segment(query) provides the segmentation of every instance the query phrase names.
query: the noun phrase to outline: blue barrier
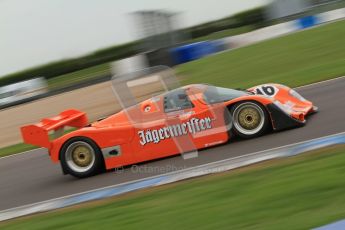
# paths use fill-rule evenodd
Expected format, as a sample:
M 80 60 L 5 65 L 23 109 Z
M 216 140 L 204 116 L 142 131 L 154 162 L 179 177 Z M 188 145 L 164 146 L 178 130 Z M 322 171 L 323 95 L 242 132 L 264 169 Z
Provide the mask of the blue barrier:
M 298 28 L 303 29 L 309 28 L 314 26 L 318 24 L 318 18 L 315 16 L 305 16 L 307 17 L 302 17 L 304 18 L 297 19 Z
M 181 46 L 171 49 L 170 52 L 174 61 L 174 64 L 181 64 L 199 59 L 217 52 L 224 50 L 224 46 L 223 41 L 219 40 L 217 41 L 207 41 L 194 43 Z

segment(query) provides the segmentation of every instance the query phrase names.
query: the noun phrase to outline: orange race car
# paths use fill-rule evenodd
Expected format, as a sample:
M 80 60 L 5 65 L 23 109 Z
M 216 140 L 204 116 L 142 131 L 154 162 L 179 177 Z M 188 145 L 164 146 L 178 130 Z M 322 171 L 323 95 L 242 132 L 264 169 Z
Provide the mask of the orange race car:
M 89 124 L 85 113 L 74 110 L 68 110 L 53 118 L 46 118 L 37 124 L 26 126 L 21 128 L 22 135 L 25 143 L 47 148 L 53 162 L 61 162 L 63 172 L 80 178 L 92 176 L 102 171 L 169 156 L 205 148 L 225 143 L 232 137 L 251 138 L 259 136 L 270 130 L 281 130 L 304 125 L 306 116 L 317 111 L 313 103 L 305 99 L 294 90 L 280 84 L 269 84 L 257 86 L 247 90 L 236 90 L 199 84 L 186 86 L 152 98 L 132 107 L 128 108 L 105 119 Z M 54 140 L 50 140 L 50 130 L 60 134 L 64 127 L 74 127 L 80 129 L 61 136 Z

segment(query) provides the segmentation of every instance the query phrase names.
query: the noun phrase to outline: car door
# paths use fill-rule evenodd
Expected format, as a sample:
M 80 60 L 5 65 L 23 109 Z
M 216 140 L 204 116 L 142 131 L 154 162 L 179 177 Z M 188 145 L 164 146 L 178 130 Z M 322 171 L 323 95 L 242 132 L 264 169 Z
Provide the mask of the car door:
M 133 140 L 133 153 L 137 161 L 146 161 L 169 156 L 175 154 L 179 153 L 179 152 L 174 140 L 175 135 L 174 133 L 174 129 L 179 122 L 177 116 L 169 116 L 165 113 L 164 108 L 164 96 L 154 98 L 142 103 L 138 108 L 141 115 L 140 121 L 134 126 L 136 135 Z
M 165 95 L 164 100 L 164 110 L 166 117 L 166 123 L 168 128 L 170 132 L 169 133 L 174 143 L 175 149 L 178 153 L 184 153 L 192 151 L 198 149 L 194 142 L 193 137 L 193 128 L 190 122 L 186 119 L 194 113 L 193 108 L 194 110 L 195 106 L 189 98 L 187 94 L 185 89 L 177 89 Z
M 181 129 L 181 133 L 175 137 L 175 143 L 181 153 L 203 148 L 223 143 L 228 140 L 228 133 L 225 126 L 224 111 L 224 106 L 219 105 L 213 106 L 209 106 L 202 103 L 194 97 L 191 91 L 187 91 L 184 89 L 179 89 L 167 95 L 164 99 L 164 109 L 167 115 L 167 121 L 171 124 L 178 124 L 177 129 Z

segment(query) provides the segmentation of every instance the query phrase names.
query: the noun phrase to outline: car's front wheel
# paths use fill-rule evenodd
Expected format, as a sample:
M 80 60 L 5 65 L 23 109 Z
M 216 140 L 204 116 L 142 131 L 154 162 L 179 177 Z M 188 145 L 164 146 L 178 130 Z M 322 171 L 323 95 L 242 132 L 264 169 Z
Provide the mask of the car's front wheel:
M 101 152 L 99 148 L 95 143 L 95 142 L 87 138 L 81 137 L 76 137 L 78 138 L 73 138 L 66 142 L 63 146 L 60 152 L 60 159 L 63 170 L 66 173 L 79 178 L 83 178 L 93 176 L 101 172 L 104 167 L 104 163 L 103 158 Z
M 251 138 L 256 137 L 262 135 L 266 131 L 269 126 L 269 121 L 267 112 L 265 108 L 261 104 L 254 102 L 249 101 L 247 102 L 242 102 L 235 105 L 232 109 L 233 125 L 233 129 L 235 134 L 243 138 Z

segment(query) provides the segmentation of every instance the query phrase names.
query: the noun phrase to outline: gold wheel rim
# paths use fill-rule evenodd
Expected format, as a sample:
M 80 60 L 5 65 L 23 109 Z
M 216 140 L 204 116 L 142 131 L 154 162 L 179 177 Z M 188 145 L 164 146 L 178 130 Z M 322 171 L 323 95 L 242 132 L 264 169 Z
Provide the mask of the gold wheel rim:
M 241 110 L 238 116 L 238 119 L 240 126 L 247 130 L 253 130 L 257 128 L 260 125 L 261 121 L 261 117 L 259 112 L 254 108 L 250 107 L 246 107 Z
M 67 149 L 65 153 L 65 157 L 67 165 L 71 170 L 77 173 L 84 173 L 88 171 L 93 167 L 94 167 L 96 159 L 95 152 L 92 146 L 86 142 L 82 141 L 78 141 L 71 143 L 67 148 Z
M 72 159 L 75 164 L 80 167 L 85 167 L 89 166 L 92 162 L 93 158 L 93 155 L 90 149 L 85 146 L 77 146 L 72 152 Z

